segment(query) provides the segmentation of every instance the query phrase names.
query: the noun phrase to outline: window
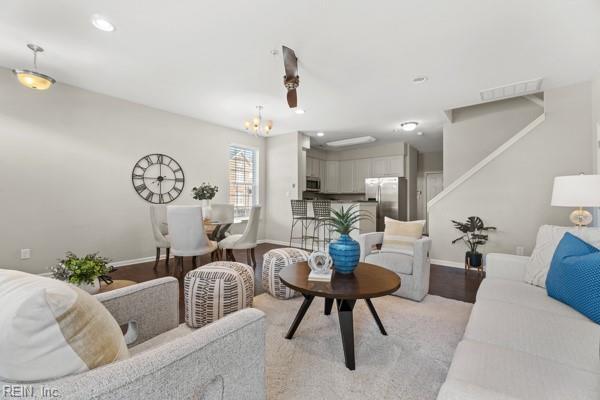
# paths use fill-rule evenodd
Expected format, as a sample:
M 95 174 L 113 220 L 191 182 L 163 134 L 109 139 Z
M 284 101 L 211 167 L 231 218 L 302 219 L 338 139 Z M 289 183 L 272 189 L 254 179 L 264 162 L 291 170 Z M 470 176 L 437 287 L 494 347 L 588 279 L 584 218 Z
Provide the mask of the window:
M 248 217 L 250 213 L 251 207 L 258 203 L 257 172 L 257 152 L 255 149 L 233 145 L 229 146 L 229 203 L 234 205 L 235 214 L 235 218 Z

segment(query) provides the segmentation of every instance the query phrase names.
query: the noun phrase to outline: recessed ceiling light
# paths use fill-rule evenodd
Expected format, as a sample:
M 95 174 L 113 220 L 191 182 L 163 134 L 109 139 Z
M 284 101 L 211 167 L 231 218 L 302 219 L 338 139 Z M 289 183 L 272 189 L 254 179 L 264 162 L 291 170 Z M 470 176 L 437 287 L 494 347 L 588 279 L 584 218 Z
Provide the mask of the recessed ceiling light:
M 325 135 L 324 132 L 317 132 L 316 136 L 317 135 L 319 137 L 323 137 Z
M 406 132 L 410 132 L 414 130 L 415 130 L 418 125 L 418 123 L 413 121 L 408 121 L 410 122 L 405 122 L 401 124 L 401 128 Z
M 418 136 L 423 136 L 424 134 L 424 132 L 420 131 L 418 132 L 417 133 Z
M 359 144 L 370 143 L 375 141 L 377 140 L 373 137 L 369 136 L 364 136 L 366 137 L 360 137 L 354 138 L 335 141 L 329 142 L 326 143 L 327 146 L 334 147 L 338 147 L 354 145 Z
M 295 111 L 296 114 L 304 114 L 305 112 L 306 111 L 300 108 L 296 108 Z
M 97 14 L 93 14 L 95 15 L 92 15 L 91 20 L 92 24 L 98 29 L 102 31 L 109 32 L 111 32 L 115 30 L 115 26 L 105 17 Z
M 420 84 L 425 83 L 428 79 L 428 77 L 426 76 L 417 76 L 413 78 L 413 83 L 418 84 Z

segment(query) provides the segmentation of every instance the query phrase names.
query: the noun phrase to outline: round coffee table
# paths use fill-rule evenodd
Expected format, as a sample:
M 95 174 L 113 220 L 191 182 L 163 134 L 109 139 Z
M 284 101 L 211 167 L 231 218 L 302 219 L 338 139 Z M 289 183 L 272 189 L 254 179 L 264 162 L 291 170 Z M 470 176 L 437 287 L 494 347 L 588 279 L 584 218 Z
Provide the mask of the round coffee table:
M 384 268 L 365 263 L 359 263 L 353 274 L 338 274 L 334 272 L 331 282 L 308 281 L 310 269 L 306 261 L 285 267 L 279 275 L 281 281 L 287 286 L 299 292 L 304 296 L 304 300 L 285 338 L 292 339 L 294 334 L 315 297 L 323 297 L 325 301 L 324 314 L 330 315 L 334 299 L 336 301 L 345 360 L 347 368 L 351 370 L 355 369 L 353 319 L 353 309 L 357 299 L 364 299 L 382 334 L 387 335 L 384 327 L 371 301 L 372 298 L 384 296 L 394 292 L 402 285 L 398 275 Z

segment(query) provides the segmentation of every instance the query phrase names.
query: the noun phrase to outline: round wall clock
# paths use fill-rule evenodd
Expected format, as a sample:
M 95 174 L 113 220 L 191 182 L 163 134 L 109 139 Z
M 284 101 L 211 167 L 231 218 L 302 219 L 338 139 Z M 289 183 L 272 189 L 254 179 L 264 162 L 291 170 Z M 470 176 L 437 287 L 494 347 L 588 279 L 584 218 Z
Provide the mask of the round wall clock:
M 163 154 L 150 154 L 141 158 L 135 165 L 132 172 L 132 183 L 138 195 L 150 203 L 159 204 L 169 203 L 176 199 L 181 193 L 184 187 L 185 179 L 183 171 L 180 165 L 173 158 Z

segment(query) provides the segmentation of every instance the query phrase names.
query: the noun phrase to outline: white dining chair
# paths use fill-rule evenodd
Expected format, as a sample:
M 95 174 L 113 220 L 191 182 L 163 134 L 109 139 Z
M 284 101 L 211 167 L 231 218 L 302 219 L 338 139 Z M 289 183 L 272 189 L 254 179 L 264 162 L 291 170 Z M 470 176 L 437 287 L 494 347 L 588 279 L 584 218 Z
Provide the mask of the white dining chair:
M 214 231 L 213 238 L 217 240 L 224 238 L 227 232 L 230 228 L 233 223 L 234 219 L 234 206 L 231 204 L 211 204 L 211 219 L 213 222 L 220 223 L 218 229 Z
M 161 254 L 161 248 L 165 248 L 166 252 L 165 265 L 168 270 L 169 265 L 170 251 L 171 246 L 168 234 L 167 211 L 165 205 L 152 205 L 150 208 L 150 218 L 156 250 L 156 257 L 153 269 L 156 271 Z
M 257 245 L 261 206 L 253 206 L 244 232 L 240 234 L 229 235 L 218 243 L 220 249 L 224 249 L 226 252 L 226 260 L 235 261 L 233 250 L 246 250 L 246 255 L 247 263 L 251 265 L 255 270 L 256 266 L 256 263 L 254 250 Z
M 167 217 L 169 228 L 169 236 L 171 244 L 171 251 L 174 256 L 183 276 L 183 257 L 192 257 L 193 268 L 197 268 L 196 257 L 207 254 L 211 254 L 211 259 L 214 259 L 214 253 L 217 248 L 217 243 L 208 239 L 206 232 L 204 228 L 202 210 L 202 206 L 167 206 Z

